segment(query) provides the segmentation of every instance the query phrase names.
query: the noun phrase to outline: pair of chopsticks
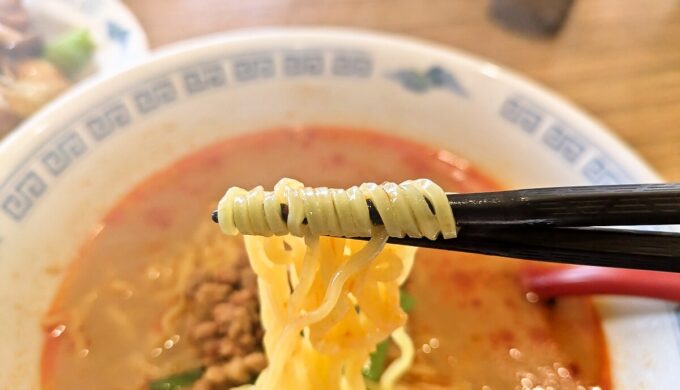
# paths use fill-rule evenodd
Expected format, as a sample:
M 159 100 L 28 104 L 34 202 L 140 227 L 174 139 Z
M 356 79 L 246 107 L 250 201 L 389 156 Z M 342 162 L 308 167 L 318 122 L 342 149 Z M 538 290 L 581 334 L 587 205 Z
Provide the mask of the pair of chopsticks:
M 389 238 L 390 243 L 533 260 L 585 265 L 676 272 L 680 272 L 680 233 L 661 232 L 603 227 L 609 226 L 680 225 L 680 183 L 667 184 L 650 184 L 546 188 L 470 194 L 446 194 L 459 227 L 458 237 L 450 239 Z
M 456 238 L 430 240 L 426 238 L 388 238 L 390 243 L 524 259 L 573 264 L 662 271 L 680 272 L 680 233 L 604 228 L 608 226 L 680 225 L 680 183 L 668 184 L 649 184 L 545 188 L 469 194 L 446 194 L 459 230 Z M 370 218 L 376 226 L 383 223 L 371 201 L 367 201 Z M 287 221 L 287 208 L 282 205 L 282 218 Z M 213 212 L 213 220 L 218 223 L 217 212 Z

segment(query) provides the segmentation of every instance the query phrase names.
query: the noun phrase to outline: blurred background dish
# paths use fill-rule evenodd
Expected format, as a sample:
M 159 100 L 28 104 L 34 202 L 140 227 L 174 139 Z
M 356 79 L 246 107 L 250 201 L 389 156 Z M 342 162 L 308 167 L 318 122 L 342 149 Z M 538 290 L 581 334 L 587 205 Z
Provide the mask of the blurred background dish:
M 147 52 L 146 36 L 134 17 L 123 4 L 115 0 L 75 2 L 64 0 L 1 0 L 0 5 L 0 138 L 12 130 L 18 123 L 32 114 L 74 84 L 96 73 L 112 71 L 129 61 L 135 60 Z

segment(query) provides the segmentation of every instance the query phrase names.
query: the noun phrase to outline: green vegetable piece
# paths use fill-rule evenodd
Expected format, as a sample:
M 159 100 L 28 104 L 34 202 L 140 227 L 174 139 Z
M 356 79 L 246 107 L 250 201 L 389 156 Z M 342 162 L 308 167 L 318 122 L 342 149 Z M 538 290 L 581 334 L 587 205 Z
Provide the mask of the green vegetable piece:
M 415 305 L 415 298 L 410 294 L 404 290 L 401 290 L 400 295 L 400 307 L 406 312 L 408 312 L 412 310 L 412 309 Z
M 388 343 L 389 339 L 387 339 L 377 345 L 375 350 L 370 356 L 369 366 L 363 370 L 363 374 L 365 378 L 369 380 L 374 382 L 378 382 L 385 368 L 387 358 L 387 354 L 389 342 Z
M 84 68 L 91 58 L 95 49 L 95 45 L 89 33 L 86 29 L 79 29 L 70 32 L 51 42 L 46 45 L 44 51 L 44 57 L 68 76 L 71 77 L 75 75 Z
M 198 380 L 203 375 L 203 368 L 195 368 L 197 369 L 192 369 L 160 379 L 154 380 L 149 383 L 149 390 L 179 390 L 188 388 Z

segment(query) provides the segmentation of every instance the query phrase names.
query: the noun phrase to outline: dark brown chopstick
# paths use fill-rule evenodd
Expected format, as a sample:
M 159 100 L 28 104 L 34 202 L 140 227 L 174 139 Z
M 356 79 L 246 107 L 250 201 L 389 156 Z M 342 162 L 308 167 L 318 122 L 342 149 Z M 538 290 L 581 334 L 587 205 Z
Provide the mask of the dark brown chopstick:
M 482 193 L 462 194 L 447 194 L 458 226 L 554 226 L 573 227 L 580 226 L 655 225 L 680 224 L 680 183 L 665 183 L 663 184 L 643 184 L 544 188 Z
M 556 228 L 534 227 L 491 228 L 469 227 L 460 229 L 458 237 L 451 239 L 442 239 L 430 240 L 426 238 L 390 238 L 389 243 L 515 258 L 573 264 L 662 271 L 673 272 L 680 272 L 680 233 L 598 228 Z
M 680 224 L 680 183 L 665 183 L 661 184 L 648 184 L 539 188 L 507 191 L 461 194 L 446 194 L 458 226 L 550 226 L 557 227 L 639 225 L 657 225 Z M 373 223 L 377 225 L 382 224 L 382 219 L 371 201 L 367 201 L 370 216 Z M 282 219 L 287 221 L 288 213 L 286 205 L 281 206 Z M 218 223 L 217 212 L 213 212 L 212 219 Z
M 446 194 L 460 232 L 456 239 L 390 238 L 389 243 L 500 256 L 514 258 L 574 264 L 675 272 L 680 272 L 680 233 L 659 232 L 640 230 L 605 229 L 600 226 L 680 225 L 680 183 L 648 184 L 546 188 L 467 194 Z M 366 201 L 373 224 L 382 224 L 382 219 L 371 201 Z M 280 216 L 287 221 L 287 207 L 282 205 Z M 211 217 L 218 222 L 217 212 Z

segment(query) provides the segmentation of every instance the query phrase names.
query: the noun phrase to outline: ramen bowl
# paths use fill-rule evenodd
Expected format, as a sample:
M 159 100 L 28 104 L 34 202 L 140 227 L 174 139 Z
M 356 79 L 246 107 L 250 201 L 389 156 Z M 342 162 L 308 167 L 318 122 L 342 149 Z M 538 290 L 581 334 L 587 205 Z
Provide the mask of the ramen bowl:
M 315 125 L 374 129 L 455 152 L 508 188 L 566 185 L 605 184 L 659 181 L 659 177 L 631 151 L 594 120 L 560 98 L 529 81 L 495 65 L 443 47 L 401 37 L 339 29 L 276 29 L 235 32 L 203 38 L 166 48 L 150 58 L 119 73 L 88 81 L 48 106 L 0 144 L 0 311 L 4 322 L 0 330 L 0 382 L 10 389 L 40 388 L 40 362 L 44 335 L 41 322 L 69 264 L 108 210 L 143 179 L 190 153 L 222 139 L 270 128 Z M 596 303 L 603 322 L 614 389 L 680 388 L 680 340 L 677 314 L 669 303 L 643 299 L 601 297 Z

